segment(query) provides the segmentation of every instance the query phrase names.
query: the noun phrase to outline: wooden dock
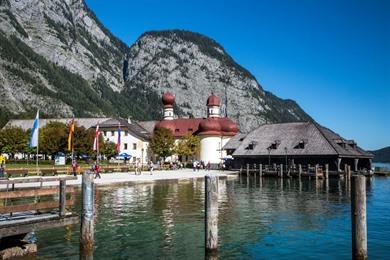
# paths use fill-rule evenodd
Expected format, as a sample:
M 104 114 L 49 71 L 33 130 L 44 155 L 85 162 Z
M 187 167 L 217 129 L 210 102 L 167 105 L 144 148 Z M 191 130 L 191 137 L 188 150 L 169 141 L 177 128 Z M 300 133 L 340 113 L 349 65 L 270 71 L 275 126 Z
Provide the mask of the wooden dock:
M 248 175 L 246 176 L 254 175 L 264 177 L 277 177 L 281 178 L 286 177 L 311 178 L 326 179 L 332 177 L 342 178 L 348 175 L 348 170 L 347 168 L 342 171 L 330 171 L 328 165 L 296 165 L 292 166 L 290 165 L 286 166 L 282 164 L 278 165 L 274 164 L 273 165 L 251 164 L 241 165 L 240 169 L 232 169 L 235 171 L 239 172 L 240 175 Z M 351 172 L 351 174 L 355 174 L 362 175 L 369 177 L 373 176 L 373 173 L 363 172 Z
M 0 180 L 0 183 L 4 188 L 0 190 L 0 202 L 2 206 L 0 208 L 0 241 L 10 245 L 10 241 L 14 241 L 16 236 L 22 238 L 24 234 L 34 231 L 64 226 L 79 222 L 79 217 L 71 211 L 65 210 L 74 204 L 74 187 L 66 187 L 66 181 L 77 179 L 77 177 L 71 176 L 56 176 L 54 177 L 24 177 Z M 56 184 L 48 187 L 43 187 L 44 182 L 59 182 L 59 185 Z M 21 184 L 34 183 L 38 187 L 26 188 Z M 0 253 L 10 255 L 11 250 L 3 249 Z M 9 248 L 18 246 L 18 243 L 12 244 Z M 11 257 L 20 256 L 11 253 Z

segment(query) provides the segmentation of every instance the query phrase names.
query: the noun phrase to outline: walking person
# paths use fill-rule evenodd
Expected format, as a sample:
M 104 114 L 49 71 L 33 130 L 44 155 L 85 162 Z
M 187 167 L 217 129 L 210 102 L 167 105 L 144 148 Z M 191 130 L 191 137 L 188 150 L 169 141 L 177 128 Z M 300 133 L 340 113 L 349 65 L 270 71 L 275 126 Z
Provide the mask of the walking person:
M 99 164 L 98 164 L 95 162 L 93 167 L 95 175 L 95 179 L 97 178 L 101 179 L 100 172 L 100 168 Z
M 74 176 L 77 176 L 78 165 L 75 159 L 72 163 L 72 171 Z
M 209 172 L 211 168 L 211 164 L 210 161 L 208 161 L 207 165 L 207 169 Z
M 154 174 L 153 173 L 154 167 L 153 161 L 151 160 L 150 160 L 149 167 L 150 175 Z

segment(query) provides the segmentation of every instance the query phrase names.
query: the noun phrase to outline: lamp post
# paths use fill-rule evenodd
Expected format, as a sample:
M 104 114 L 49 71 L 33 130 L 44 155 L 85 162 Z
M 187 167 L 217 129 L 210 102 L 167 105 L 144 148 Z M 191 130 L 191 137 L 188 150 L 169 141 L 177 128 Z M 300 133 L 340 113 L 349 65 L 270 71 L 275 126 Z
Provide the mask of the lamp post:
M 286 169 L 286 173 L 287 171 L 287 147 L 284 147 L 285 155 L 285 159 Z
M 267 148 L 268 152 L 268 168 L 270 165 L 270 155 L 271 147 L 269 147 Z
M 141 169 L 143 166 L 143 158 L 144 154 L 143 156 L 144 152 L 144 148 L 142 146 L 141 151 Z

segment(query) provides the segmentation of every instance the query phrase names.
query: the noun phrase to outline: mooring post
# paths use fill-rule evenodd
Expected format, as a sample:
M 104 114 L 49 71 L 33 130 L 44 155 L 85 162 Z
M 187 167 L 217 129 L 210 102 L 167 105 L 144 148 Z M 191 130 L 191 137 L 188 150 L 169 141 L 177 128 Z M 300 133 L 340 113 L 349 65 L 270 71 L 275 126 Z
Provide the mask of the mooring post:
M 66 196 L 66 181 L 64 180 L 60 180 L 59 195 L 59 215 L 60 217 L 64 217 L 65 215 Z
M 325 179 L 328 179 L 329 177 L 329 165 L 327 164 L 325 164 Z
M 302 170 L 302 166 L 300 163 L 298 166 L 298 172 L 299 180 L 301 178 Z
M 262 177 L 262 164 L 259 164 L 259 176 Z
M 280 177 L 283 178 L 283 164 L 280 164 Z
M 213 254 L 217 253 L 218 249 L 218 176 L 214 174 L 209 174 L 205 176 L 205 197 L 206 195 L 205 202 L 205 248 L 206 254 Z
M 362 175 L 352 177 L 351 207 L 352 229 L 352 258 L 359 260 L 366 259 L 368 258 L 367 249 L 367 230 L 366 207 L 366 177 Z
M 348 166 L 347 169 L 348 176 L 349 182 L 351 179 L 351 175 L 352 177 L 351 170 L 351 166 Z
M 247 179 L 249 179 L 249 164 L 247 164 Z
M 319 165 L 317 163 L 315 166 L 315 180 L 319 179 L 318 178 Z
M 81 216 L 80 237 L 80 256 L 82 256 L 82 259 L 93 259 L 94 239 L 94 174 L 88 171 L 84 171 L 82 177 L 82 212 Z

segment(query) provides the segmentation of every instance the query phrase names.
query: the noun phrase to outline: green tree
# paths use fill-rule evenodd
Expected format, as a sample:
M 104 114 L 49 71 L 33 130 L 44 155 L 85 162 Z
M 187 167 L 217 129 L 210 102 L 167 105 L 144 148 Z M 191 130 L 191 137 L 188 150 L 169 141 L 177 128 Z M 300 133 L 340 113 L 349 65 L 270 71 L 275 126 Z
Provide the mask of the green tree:
M 153 153 L 165 159 L 168 156 L 172 155 L 174 152 L 174 141 L 175 143 L 174 137 L 170 129 L 160 128 L 155 131 L 150 141 L 149 147 Z
M 101 153 L 103 154 L 109 159 L 115 155 L 117 154 L 116 147 L 115 143 L 110 141 L 105 141 L 101 147 Z
M 93 148 L 93 144 L 95 136 L 95 130 L 93 129 L 89 129 L 87 130 L 83 127 L 81 127 L 75 126 L 74 137 L 74 151 L 79 154 L 88 154 L 90 155 L 94 153 Z
M 49 122 L 45 127 L 41 128 L 39 133 L 40 135 L 40 144 L 39 148 L 40 152 L 47 154 L 53 154 L 57 152 L 66 152 L 67 150 L 68 131 L 68 127 L 64 124 L 59 122 Z
M 11 127 L 7 128 L 4 128 L 4 129 L 0 131 L 0 148 L 1 152 L 7 153 L 11 155 L 11 158 L 13 158 L 15 153 L 21 152 L 21 153 L 26 151 L 28 146 L 28 137 L 27 132 L 26 132 L 22 129 L 18 127 Z
M 176 145 L 175 150 L 175 152 L 179 155 L 184 157 L 185 156 L 187 160 L 189 158 L 187 157 L 195 156 L 199 154 L 200 148 L 200 141 L 199 137 L 195 136 L 194 137 L 191 133 L 187 133 L 180 139 Z

